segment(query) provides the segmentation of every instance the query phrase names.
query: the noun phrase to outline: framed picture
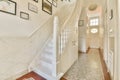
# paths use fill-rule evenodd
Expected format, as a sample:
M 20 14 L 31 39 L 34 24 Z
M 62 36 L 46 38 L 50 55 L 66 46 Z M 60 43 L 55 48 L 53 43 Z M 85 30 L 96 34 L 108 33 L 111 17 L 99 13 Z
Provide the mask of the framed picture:
M 20 18 L 24 19 L 29 20 L 29 14 L 25 12 L 22 12 L 21 10 L 20 14 Z
M 38 7 L 30 3 L 28 3 L 28 10 L 32 11 L 33 12 L 38 13 Z
M 57 0 L 53 0 L 52 2 L 53 6 L 57 7 Z
M 111 9 L 110 12 L 110 21 L 113 17 L 113 9 Z
M 79 26 L 84 26 L 84 20 L 79 20 L 78 25 Z
M 42 0 L 42 10 L 51 15 L 52 15 L 52 4 L 50 2 L 46 0 Z
M 16 2 L 9 0 L 7 1 L 9 2 L 1 1 L 0 2 L 0 11 L 6 13 L 14 15 L 16 15 L 16 6 L 17 8 L 16 4 L 17 6 Z
M 53 0 L 46 0 L 52 4 Z
M 49 2 L 54 6 L 57 7 L 57 0 L 46 0 Z
M 38 0 L 32 0 L 34 1 L 38 3 Z

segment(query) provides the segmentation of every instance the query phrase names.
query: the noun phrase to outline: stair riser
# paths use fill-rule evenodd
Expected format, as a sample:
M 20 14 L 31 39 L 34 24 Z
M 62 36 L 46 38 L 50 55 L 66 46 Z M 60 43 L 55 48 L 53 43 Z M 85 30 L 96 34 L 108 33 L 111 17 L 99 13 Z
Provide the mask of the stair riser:
M 47 67 L 47 68 L 52 70 L 52 64 L 50 64 L 44 61 L 40 61 L 40 65 L 45 66 L 43 67 Z

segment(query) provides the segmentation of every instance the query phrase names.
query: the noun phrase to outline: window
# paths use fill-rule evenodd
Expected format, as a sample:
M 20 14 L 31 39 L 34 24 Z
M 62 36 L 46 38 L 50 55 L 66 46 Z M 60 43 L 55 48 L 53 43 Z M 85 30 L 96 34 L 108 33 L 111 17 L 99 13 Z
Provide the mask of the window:
M 90 19 L 90 26 L 96 26 L 100 23 L 99 22 L 98 18 L 93 18 L 95 19 Z

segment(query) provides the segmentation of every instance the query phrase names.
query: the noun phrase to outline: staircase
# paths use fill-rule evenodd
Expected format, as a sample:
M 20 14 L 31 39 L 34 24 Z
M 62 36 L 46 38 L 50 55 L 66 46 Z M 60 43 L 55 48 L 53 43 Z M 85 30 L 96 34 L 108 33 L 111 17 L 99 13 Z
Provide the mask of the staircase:
M 32 71 L 33 71 L 40 75 L 48 80 L 59 80 L 63 74 L 58 72 L 58 69 L 59 71 L 58 66 L 60 66 L 59 57 L 60 57 L 59 53 L 61 43 L 60 45 L 59 29 L 57 28 L 59 28 L 58 25 L 59 24 L 58 21 L 58 17 L 56 17 L 54 18 L 53 27 L 53 32 L 52 36 L 51 36 L 43 47 L 43 48 L 33 60 L 29 67 L 29 72 Z
M 43 46 L 41 50 L 38 51 L 41 51 L 37 53 L 37 54 L 33 59 L 31 63 L 30 63 L 28 67 L 28 72 L 26 73 L 29 73 L 33 71 L 34 72 L 48 80 L 61 80 L 61 76 L 62 77 L 64 73 L 62 73 L 61 68 L 61 56 L 67 46 L 66 46 L 68 42 L 68 38 L 70 37 L 70 31 L 71 33 L 70 29 L 65 28 L 65 27 L 61 29 L 60 30 L 58 16 L 55 16 L 53 22 L 53 32 L 46 42 Z M 64 80 L 63 77 L 62 79 Z
M 46 44 L 46 45 L 42 50 L 40 53 L 42 54 L 38 54 L 29 67 L 30 67 L 29 69 L 31 72 L 31 70 L 37 73 L 46 78 L 48 79 L 46 80 L 55 80 L 52 78 L 54 78 L 52 74 L 53 74 L 53 38 L 52 37 L 48 40 L 48 44 Z

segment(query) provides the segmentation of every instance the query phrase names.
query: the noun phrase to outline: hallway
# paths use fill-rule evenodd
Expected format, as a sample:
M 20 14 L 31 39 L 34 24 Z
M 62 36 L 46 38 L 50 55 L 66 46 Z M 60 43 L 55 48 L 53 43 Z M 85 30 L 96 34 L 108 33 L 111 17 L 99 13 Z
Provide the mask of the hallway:
M 103 71 L 102 72 L 102 67 L 99 54 L 99 50 L 95 49 L 90 49 L 88 53 L 88 54 L 81 53 L 83 54 L 80 53 L 79 55 L 79 59 L 78 60 L 64 76 L 64 78 L 66 78 L 68 80 L 104 80 Z
M 47 80 L 58 80 L 62 79 L 73 80 L 120 80 L 120 48 L 119 50 L 120 44 L 120 0 L 0 0 L 0 58 L 0 80 L 15 80 L 20 78 L 25 75 L 30 75 L 26 80 L 32 79 L 37 80 L 36 77 L 37 76 L 45 78 Z M 32 75 L 34 73 L 35 77 Z

